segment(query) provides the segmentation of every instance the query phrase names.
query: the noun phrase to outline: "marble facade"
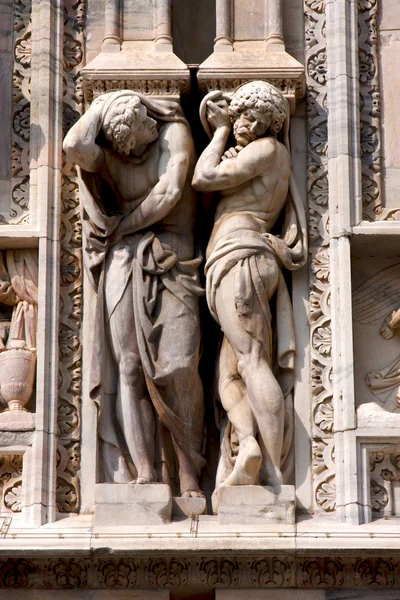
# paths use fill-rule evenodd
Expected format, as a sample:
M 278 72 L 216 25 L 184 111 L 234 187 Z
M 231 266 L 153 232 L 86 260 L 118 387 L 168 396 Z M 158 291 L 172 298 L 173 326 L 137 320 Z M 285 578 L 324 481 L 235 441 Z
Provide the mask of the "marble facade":
M 397 0 L 215 0 L 183 2 L 179 0 L 0 0 L 0 121 L 3 132 L 0 163 L 0 599 L 203 599 L 292 600 L 400 599 L 400 433 L 399 254 L 400 168 L 397 135 L 400 125 L 396 101 L 400 23 Z M 172 419 L 165 380 L 144 378 L 153 417 L 130 428 L 121 409 L 128 449 L 121 449 L 130 477 L 122 477 L 121 458 L 111 460 L 113 476 L 105 475 L 102 426 L 93 396 L 93 347 L 105 352 L 98 336 L 97 292 L 83 264 L 94 257 L 85 246 L 89 213 L 96 248 L 114 235 L 97 220 L 108 194 L 89 184 L 98 215 L 86 211 L 77 164 L 90 175 L 96 170 L 68 140 L 103 101 L 109 105 L 122 94 L 146 109 L 160 133 L 188 122 L 186 147 L 194 146 L 186 172 L 177 132 L 167 142 L 168 158 L 158 149 L 146 194 L 151 195 L 179 163 L 173 201 L 197 204 L 196 221 L 182 218 L 177 229 L 183 240 L 189 231 L 196 243 L 186 261 L 204 255 L 196 264 L 195 322 L 170 339 L 171 355 L 160 349 L 161 327 L 148 331 L 141 342 L 139 368 L 149 347 L 153 348 L 149 364 L 169 368 L 175 354 L 186 364 L 185 338 L 197 328 L 190 345 L 190 369 L 171 368 L 173 386 L 191 383 L 191 392 L 179 395 Z M 201 298 L 211 279 L 206 250 L 222 205 L 238 186 L 244 198 L 242 172 L 257 196 L 256 165 L 273 159 L 257 149 L 272 139 L 268 123 L 246 144 L 230 137 L 229 106 L 241 86 L 260 81 L 274 86 L 287 109 L 289 166 L 278 180 L 287 189 L 291 170 L 307 220 L 307 253 L 294 270 L 275 258 L 292 307 L 285 312 L 286 327 L 293 311 L 293 383 L 286 389 L 273 368 L 280 386 L 275 396 L 257 380 L 271 411 L 263 420 L 253 409 L 254 429 L 236 434 L 230 396 L 224 401 L 215 371 L 220 341 L 219 323 L 236 357 L 230 379 L 254 410 L 256 393 L 250 379 L 260 362 L 235 346 L 235 334 L 223 320 L 231 298 L 247 319 L 249 298 L 244 285 L 245 265 L 254 236 L 244 242 L 237 257 L 239 275 L 223 301 Z M 170 257 L 182 249 L 182 241 L 159 243 L 153 236 L 149 255 L 160 270 L 155 297 L 155 270 L 151 270 L 152 283 L 136 294 L 142 271 L 135 275 L 134 293 L 155 310 L 166 331 L 184 311 L 165 307 L 165 280 L 179 282 Z M 137 201 L 147 175 L 133 176 L 134 166 L 147 162 L 154 140 L 140 153 L 119 161 L 133 167 L 121 177 L 97 172 L 113 189 L 128 182 L 126 202 Z M 287 241 L 283 208 L 294 198 L 265 186 L 263 194 L 280 202 L 276 226 L 261 230 L 275 246 Z M 282 409 L 263 443 L 262 430 L 276 417 L 271 399 L 290 396 L 291 404 L 282 426 Z M 275 287 L 262 309 L 271 301 L 271 341 L 277 332 Z M 150 440 L 150 469 L 140 471 L 138 464 L 149 448 L 137 440 L 142 434 Z M 220 164 L 239 164 L 229 185 Z M 292 220 L 286 248 L 299 248 Z M 122 205 L 106 216 L 119 220 L 131 210 Z M 283 121 L 271 145 L 285 146 Z M 220 464 L 229 441 L 230 471 Z M 98 131 L 92 140 L 114 154 Z M 250 436 L 258 445 L 242 461 Z M 241 219 L 255 209 L 238 205 Z M 196 415 L 178 411 L 197 405 Z M 109 246 L 103 252 L 111 273 Z M 140 232 L 147 245 L 146 221 Z M 160 228 L 164 214 L 151 222 Z M 279 471 L 289 457 L 290 469 Z M 183 426 L 174 429 L 177 414 Z M 289 443 L 281 437 L 290 429 Z M 99 377 L 106 380 L 103 362 Z

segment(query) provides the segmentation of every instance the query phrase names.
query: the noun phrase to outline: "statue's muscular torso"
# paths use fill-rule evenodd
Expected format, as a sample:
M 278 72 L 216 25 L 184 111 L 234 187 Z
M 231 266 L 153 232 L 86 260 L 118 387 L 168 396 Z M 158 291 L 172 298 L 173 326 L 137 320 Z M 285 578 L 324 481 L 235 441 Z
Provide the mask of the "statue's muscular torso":
M 216 211 L 214 228 L 207 249 L 207 257 L 211 254 L 217 242 L 232 232 L 240 230 L 251 230 L 263 233 L 270 231 L 285 203 L 288 191 L 290 174 L 290 158 L 285 146 L 273 138 L 269 138 L 274 147 L 274 151 L 266 156 L 259 152 L 262 147 L 258 139 L 246 147 L 244 151 L 254 153 L 254 160 L 265 162 L 265 174 L 257 176 L 239 186 L 226 189 L 219 192 L 220 198 Z M 240 152 L 238 157 L 229 160 L 239 160 Z
M 161 150 L 160 137 L 150 144 L 142 156 L 138 157 L 131 155 L 125 157 L 109 149 L 103 147 L 104 157 L 103 167 L 99 170 L 99 174 L 110 186 L 114 193 L 116 202 L 115 211 L 121 212 L 126 216 L 139 206 L 159 181 L 159 165 Z M 194 157 L 193 157 L 182 193 L 181 198 L 173 209 L 163 218 L 149 228 L 155 233 L 160 240 L 176 250 L 179 259 L 186 260 L 193 258 L 194 247 L 193 236 L 193 231 L 195 215 L 195 195 L 190 184 L 194 167 Z M 161 125 L 160 132 L 161 136 L 165 127 L 174 128 L 174 124 Z M 179 131 L 177 127 L 177 135 Z

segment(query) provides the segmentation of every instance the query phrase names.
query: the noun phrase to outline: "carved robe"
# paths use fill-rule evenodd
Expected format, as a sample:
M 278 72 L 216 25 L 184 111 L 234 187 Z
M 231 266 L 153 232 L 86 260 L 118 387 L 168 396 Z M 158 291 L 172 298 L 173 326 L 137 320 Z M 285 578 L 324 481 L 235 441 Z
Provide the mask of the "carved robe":
M 198 267 L 202 258 L 180 261 L 172 248 L 163 244 L 151 228 L 126 236 L 110 249 L 110 237 L 120 223 L 121 215 L 111 212 L 113 193 L 99 175 L 80 170 L 80 197 L 82 210 L 84 263 L 91 282 L 98 295 L 91 371 L 90 378 L 90 392 L 99 409 L 99 436 L 103 445 L 112 456 L 108 463 L 114 463 L 113 474 L 103 464 L 105 479 L 125 483 L 136 475 L 117 419 L 118 366 L 115 361 L 106 330 L 106 323 L 128 286 L 131 284 L 137 342 L 148 392 L 158 417 L 156 441 L 156 462 L 161 480 L 169 484 L 173 460 L 172 440 L 190 457 L 199 473 L 205 462 L 201 454 L 203 439 L 203 422 L 202 407 L 192 406 L 189 391 L 183 403 L 178 396 L 172 408 L 166 401 L 163 389 L 166 380 L 170 375 L 157 359 L 163 330 L 167 325 L 161 312 L 164 294 L 169 294 L 182 321 L 189 323 L 188 329 L 198 330 L 198 296 L 205 294 L 199 283 Z M 137 93 L 147 110 L 148 114 L 159 121 L 186 122 L 177 103 L 159 101 L 155 103 Z M 197 344 L 192 353 L 182 356 L 182 362 L 197 370 L 199 349 Z M 170 339 L 171 345 L 178 342 Z

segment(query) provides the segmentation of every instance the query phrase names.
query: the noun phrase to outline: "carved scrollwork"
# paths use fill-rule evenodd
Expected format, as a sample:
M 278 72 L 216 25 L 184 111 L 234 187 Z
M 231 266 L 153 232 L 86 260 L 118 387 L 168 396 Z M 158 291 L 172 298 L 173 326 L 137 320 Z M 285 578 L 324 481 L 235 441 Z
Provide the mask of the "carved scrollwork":
M 79 211 L 79 196 L 76 170 L 64 163 L 62 178 L 62 190 L 61 221 L 60 302 L 61 308 L 59 342 L 60 346 L 58 424 L 57 489 L 57 508 L 61 513 L 79 513 L 80 497 L 80 424 L 82 371 L 81 364 L 82 350 L 81 346 L 82 296 L 82 278 L 81 227 Z M 63 110 L 63 130 L 65 134 L 83 113 L 83 98 L 80 71 L 82 67 L 83 32 L 85 4 L 83 0 L 76 1 L 64 0 L 64 87 Z
M 111 560 L 100 560 L 97 566 L 97 579 L 101 587 L 116 587 L 131 588 L 136 586 L 138 582 L 139 563 L 133 559 L 126 558 L 115 561 Z
M 17 224 L 29 221 L 29 151 L 30 129 L 30 88 L 31 66 L 31 0 L 16 0 L 14 4 L 13 23 L 13 45 L 14 50 L 13 63 L 12 97 L 11 161 L 11 193 L 9 210 L 0 214 L 0 223 L 5 224 Z
M 332 367 L 331 350 L 332 346 L 330 294 L 329 220 L 328 201 L 329 193 L 327 163 L 328 137 L 326 104 L 327 100 L 326 79 L 327 70 L 325 32 L 325 2 L 321 0 L 306 0 L 306 56 L 308 139 L 308 189 L 309 211 L 310 267 L 310 307 L 309 311 L 311 350 L 311 369 L 313 444 L 313 485 L 316 510 L 331 512 L 335 506 L 333 425 L 334 417 L 332 399 L 332 383 L 331 379 Z

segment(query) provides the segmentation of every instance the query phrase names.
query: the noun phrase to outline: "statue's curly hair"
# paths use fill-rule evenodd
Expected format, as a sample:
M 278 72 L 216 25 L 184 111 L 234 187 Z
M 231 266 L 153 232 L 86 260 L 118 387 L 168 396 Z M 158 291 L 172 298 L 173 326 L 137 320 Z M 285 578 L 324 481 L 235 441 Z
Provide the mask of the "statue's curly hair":
M 140 108 L 141 102 L 138 96 L 131 95 L 115 99 L 108 108 L 106 115 L 103 116 L 103 129 L 106 139 L 112 144 L 113 150 L 123 153 L 128 154 L 133 147 L 125 144 L 128 137 L 135 129 L 135 122 L 138 118 L 140 113 Z
M 262 117 L 264 114 L 267 118 L 271 118 L 270 132 L 276 136 L 283 126 L 285 120 L 289 114 L 289 106 L 287 101 L 278 89 L 268 82 L 262 81 L 253 81 L 241 86 L 235 93 L 229 107 L 229 113 L 232 123 L 236 120 L 244 110 L 249 109 L 257 111 Z

